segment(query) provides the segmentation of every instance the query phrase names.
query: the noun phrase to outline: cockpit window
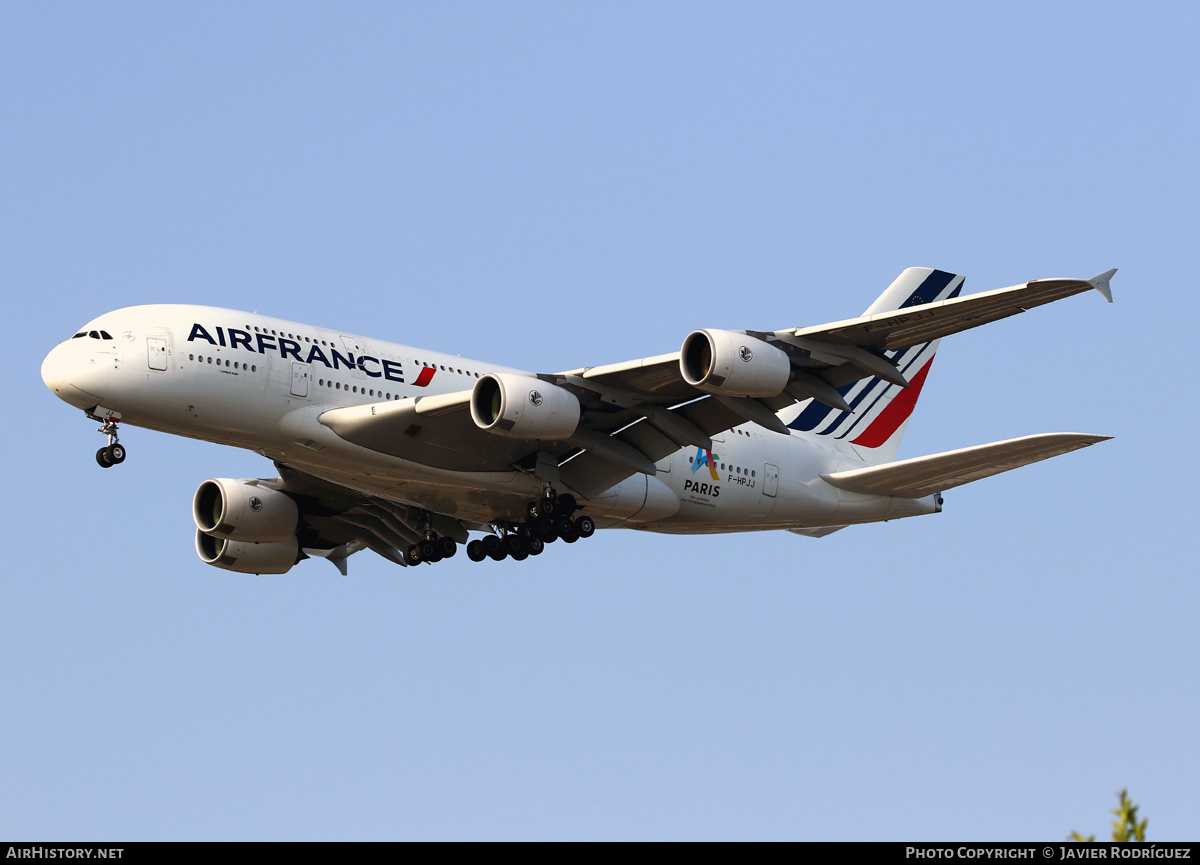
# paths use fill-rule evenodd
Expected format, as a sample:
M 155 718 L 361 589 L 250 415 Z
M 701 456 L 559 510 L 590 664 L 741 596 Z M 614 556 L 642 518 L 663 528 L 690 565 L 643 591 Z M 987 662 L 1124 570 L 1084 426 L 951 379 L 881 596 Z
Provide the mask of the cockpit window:
M 72 339 L 76 339 L 80 338 L 85 337 L 87 336 L 87 332 L 79 332 L 72 337 Z
M 89 336 L 94 339 L 101 339 L 98 331 L 93 330 L 89 332 Z
M 111 340 L 114 338 L 106 331 L 101 329 L 100 334 L 101 338 L 105 340 Z

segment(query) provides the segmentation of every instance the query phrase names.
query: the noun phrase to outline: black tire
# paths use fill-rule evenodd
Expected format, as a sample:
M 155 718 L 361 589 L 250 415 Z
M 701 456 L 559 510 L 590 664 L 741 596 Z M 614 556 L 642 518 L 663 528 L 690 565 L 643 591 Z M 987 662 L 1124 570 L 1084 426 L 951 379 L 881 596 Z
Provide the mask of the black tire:
M 557 537 L 564 538 L 573 531 L 573 523 L 569 516 L 557 516 L 553 522 L 554 532 Z
M 432 562 L 438 561 L 441 557 L 435 543 L 429 540 L 423 540 L 417 545 L 422 560 Z
M 539 555 L 545 550 L 545 544 L 540 538 L 530 538 L 527 543 L 527 548 L 530 556 L 535 556 Z
M 474 562 L 481 562 L 488 556 L 484 550 L 484 544 L 480 539 L 470 541 L 467 545 L 467 554 L 470 560 Z
M 416 565 L 420 564 L 422 560 L 418 546 L 414 544 L 407 547 L 404 553 L 404 559 L 407 565 Z
M 511 558 L 516 561 L 523 561 L 528 558 L 530 554 L 526 549 L 522 548 L 522 549 L 516 552 L 509 554 Z
M 540 515 L 547 517 L 552 517 L 556 512 L 556 500 L 552 497 L 544 497 L 540 499 L 539 506 Z
M 525 541 L 517 534 L 508 534 L 503 538 L 502 545 L 505 553 L 510 556 L 514 556 L 518 553 L 525 551 Z
M 530 524 L 532 536 L 544 540 L 553 533 L 553 524 L 551 520 L 545 517 L 540 517 L 539 519 Z
M 585 515 L 576 519 L 574 525 L 574 529 L 580 538 L 589 538 L 595 533 L 595 523 L 590 517 Z
M 112 467 L 113 463 L 109 460 L 107 447 L 99 449 L 96 453 L 96 462 L 103 468 L 107 468 Z
M 500 538 L 491 535 L 484 538 L 482 542 L 485 553 L 488 557 L 496 561 L 501 561 L 505 556 L 505 552 L 502 546 Z
M 451 537 L 440 537 L 437 542 L 442 558 L 451 558 L 457 553 L 458 545 Z
M 105 449 L 107 453 L 108 460 L 114 465 L 124 462 L 126 455 L 126 451 L 124 447 L 118 443 L 114 443 Z
M 569 493 L 558 495 L 556 507 L 557 512 L 569 517 L 573 515 L 578 508 L 577 502 L 574 496 Z
M 560 535 L 561 539 L 566 543 L 571 544 L 576 542 L 580 537 L 573 525 L 569 531 Z

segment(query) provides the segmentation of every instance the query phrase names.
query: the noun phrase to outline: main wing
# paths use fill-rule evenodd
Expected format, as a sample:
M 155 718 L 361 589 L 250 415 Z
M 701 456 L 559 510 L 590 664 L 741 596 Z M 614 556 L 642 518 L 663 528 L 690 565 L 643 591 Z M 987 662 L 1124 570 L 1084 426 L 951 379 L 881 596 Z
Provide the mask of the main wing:
M 578 402 L 578 421 L 549 435 L 522 435 L 520 423 L 507 427 L 500 421 L 485 429 L 471 410 L 473 390 L 319 411 L 307 424 L 294 423 L 296 439 L 336 446 L 341 441 L 441 469 L 475 472 L 523 471 L 588 500 L 634 473 L 655 474 L 655 463 L 685 445 L 711 449 L 711 437 L 748 421 L 783 435 L 789 432 L 775 413 L 796 403 L 815 400 L 844 411 L 850 409 L 837 389 L 862 378 L 877 377 L 906 387 L 908 383 L 887 353 L 945 336 L 1095 288 L 1111 303 L 1111 270 L 1092 279 L 1049 279 L 933 302 L 923 302 L 918 289 L 907 296 L 901 309 L 870 310 L 861 317 L 817 326 L 768 331 L 695 331 L 677 352 L 619 363 L 511 379 L 527 389 L 529 401 L 554 403 L 560 390 Z M 963 278 L 930 269 L 911 268 L 899 280 L 933 281 L 960 286 Z

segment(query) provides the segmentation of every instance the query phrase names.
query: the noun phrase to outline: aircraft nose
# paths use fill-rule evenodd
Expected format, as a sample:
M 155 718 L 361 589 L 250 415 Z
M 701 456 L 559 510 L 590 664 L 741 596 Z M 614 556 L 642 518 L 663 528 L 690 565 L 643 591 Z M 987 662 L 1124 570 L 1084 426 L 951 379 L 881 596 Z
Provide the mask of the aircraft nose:
M 80 355 L 78 351 L 68 343 L 62 343 L 50 351 L 41 364 L 41 376 L 47 387 L 57 396 L 70 404 L 83 408 L 90 408 L 100 403 L 100 397 L 83 389 L 79 385 L 86 384 L 88 360 Z

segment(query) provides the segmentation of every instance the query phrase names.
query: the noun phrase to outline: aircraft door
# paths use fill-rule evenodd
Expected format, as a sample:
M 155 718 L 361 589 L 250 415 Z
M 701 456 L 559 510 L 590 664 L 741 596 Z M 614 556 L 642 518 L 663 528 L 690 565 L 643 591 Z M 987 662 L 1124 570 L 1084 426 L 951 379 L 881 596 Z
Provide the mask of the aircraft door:
M 309 386 L 309 368 L 307 364 L 296 361 L 292 361 L 291 388 L 291 395 L 299 397 L 307 397 Z
M 167 339 L 156 337 L 147 337 L 148 363 L 150 369 L 155 370 L 166 371 L 168 363 Z
M 763 495 L 769 497 L 776 497 L 778 492 L 779 474 L 778 466 L 767 462 L 764 466 L 764 478 L 762 492 Z

